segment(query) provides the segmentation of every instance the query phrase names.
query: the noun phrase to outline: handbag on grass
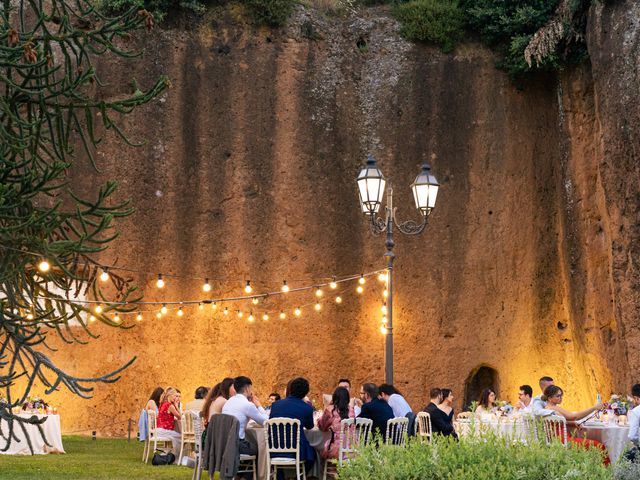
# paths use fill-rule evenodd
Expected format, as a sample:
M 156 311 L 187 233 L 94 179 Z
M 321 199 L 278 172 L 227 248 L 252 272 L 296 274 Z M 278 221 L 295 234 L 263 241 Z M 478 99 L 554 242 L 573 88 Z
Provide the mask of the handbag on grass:
M 160 452 L 155 452 L 152 459 L 152 465 L 169 465 L 175 463 L 175 455 L 172 453 L 164 454 Z

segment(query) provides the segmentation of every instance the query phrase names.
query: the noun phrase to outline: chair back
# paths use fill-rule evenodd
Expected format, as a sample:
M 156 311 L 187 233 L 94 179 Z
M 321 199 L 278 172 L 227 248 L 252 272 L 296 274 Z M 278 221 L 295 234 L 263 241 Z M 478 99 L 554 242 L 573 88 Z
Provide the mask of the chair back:
M 191 417 L 191 421 L 193 428 L 193 432 L 195 439 L 195 445 L 196 453 L 202 452 L 202 443 L 203 423 L 198 412 L 191 411 L 187 413 L 189 413 Z
M 432 436 L 432 432 L 430 416 L 431 415 L 427 412 L 422 411 L 417 413 L 415 425 L 416 435 L 423 439 L 430 441 Z
M 149 439 L 152 439 L 157 436 L 157 412 L 153 410 L 147 410 Z
M 385 443 L 390 445 L 394 445 L 405 446 L 406 444 L 407 435 L 409 419 L 405 417 L 398 417 L 388 420 L 387 424 L 386 437 Z
M 525 413 L 521 416 L 524 431 L 525 441 L 528 443 L 535 443 L 539 441 L 541 436 L 539 432 L 543 431 L 543 420 L 540 418 L 532 414 Z
M 567 432 L 566 421 L 564 417 L 554 415 L 543 417 L 543 423 L 544 439 L 547 444 L 551 443 L 554 439 L 558 439 L 563 445 L 567 446 Z
M 194 433 L 194 422 L 192 413 L 197 415 L 195 412 L 188 411 L 181 414 L 181 425 L 183 437 L 187 435 L 192 436 Z
M 357 447 L 362 447 L 369 443 L 371 439 L 371 433 L 373 422 L 371 419 L 361 418 L 355 418 L 355 432 L 356 440 Z
M 276 454 L 291 453 L 295 454 L 296 461 L 300 461 L 300 446 L 301 424 L 300 420 L 288 418 L 277 417 L 268 420 L 264 422 L 266 447 L 268 455 Z

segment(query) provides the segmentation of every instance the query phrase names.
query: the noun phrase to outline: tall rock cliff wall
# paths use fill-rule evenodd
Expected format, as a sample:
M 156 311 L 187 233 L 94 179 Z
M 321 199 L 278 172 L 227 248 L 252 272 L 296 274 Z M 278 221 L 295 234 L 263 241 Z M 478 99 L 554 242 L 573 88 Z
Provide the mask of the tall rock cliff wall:
M 427 232 L 420 237 L 397 237 L 394 301 L 396 383 L 416 409 L 424 406 L 431 386 L 451 386 L 461 405 L 466 382 L 482 365 L 494 369 L 500 397 L 514 399 L 518 386 L 551 374 L 567 391 L 568 407 L 591 404 L 596 392 L 625 391 L 638 368 L 638 228 L 638 11 L 630 1 L 594 9 L 590 18 L 589 45 L 592 64 L 557 78 L 540 78 L 518 91 L 495 66 L 492 54 L 476 44 L 463 45 L 452 55 L 401 40 L 394 21 L 374 10 L 359 18 L 331 19 L 299 9 L 287 28 L 276 32 L 253 32 L 243 26 L 207 20 L 196 27 L 162 30 L 147 39 L 145 58 L 138 63 L 100 65 L 105 80 L 115 87 L 134 78 L 144 84 L 160 74 L 168 74 L 174 85 L 166 94 L 125 121 L 127 132 L 148 142 L 139 149 L 124 148 L 108 136 L 99 153 L 100 174 L 79 163 L 72 172 L 75 188 L 88 190 L 107 179 L 119 180 L 121 198 L 131 198 L 138 211 L 120 223 L 122 235 L 103 258 L 152 275 L 136 278 L 150 301 L 201 298 L 200 280 L 171 280 L 161 296 L 153 287 L 155 273 L 228 279 L 213 284 L 216 295 L 238 295 L 246 277 L 261 291 L 278 288 L 284 278 L 293 286 L 312 283 L 327 275 L 355 273 L 383 268 L 384 240 L 372 236 L 359 210 L 354 178 L 367 153 L 373 153 L 394 185 L 399 218 L 417 218 L 409 189 L 421 163 L 429 160 L 442 186 Z M 371 279 L 362 298 L 345 286 L 341 307 L 328 303 L 319 314 L 307 306 L 301 319 L 290 315 L 295 306 L 315 301 L 311 292 L 259 305 L 229 304 L 229 310 L 289 312 L 289 318 L 254 322 L 190 308 L 184 317 L 150 318 L 126 332 L 96 326 L 101 338 L 74 349 L 63 346 L 55 355 L 64 367 L 87 377 L 139 357 L 116 385 L 100 387 L 90 402 L 62 395 L 63 429 L 121 433 L 156 385 L 176 385 L 188 400 L 197 385 L 211 385 L 228 375 L 248 374 L 263 398 L 298 374 L 310 378 L 313 398 L 332 390 L 338 378 L 383 382 L 384 339 L 379 332 L 382 287 Z

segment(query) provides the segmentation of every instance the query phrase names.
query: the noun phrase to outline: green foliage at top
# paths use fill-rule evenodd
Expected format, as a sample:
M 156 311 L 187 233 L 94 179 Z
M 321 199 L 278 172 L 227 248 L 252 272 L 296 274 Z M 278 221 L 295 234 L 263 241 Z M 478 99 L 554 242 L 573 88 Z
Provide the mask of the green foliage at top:
M 612 480 L 612 472 L 603 465 L 601 453 L 598 449 L 587 450 L 574 444 L 564 447 L 558 442 L 549 445 L 533 442 L 526 445 L 522 443 L 506 444 L 505 440 L 490 433 L 454 440 L 449 437 L 436 436 L 434 443 L 423 443 L 413 437 L 405 448 L 384 445 L 378 448 L 371 446 L 364 448 L 359 456 L 339 469 L 339 480 L 392 479 L 467 480 L 514 480 L 518 479 L 537 480 L 579 479 L 600 480 Z
M 441 0 L 413 0 L 396 5 L 393 13 L 402 24 L 401 33 L 410 40 L 432 43 L 438 45 L 446 52 L 452 51 L 456 44 L 464 36 L 464 18 L 463 11 L 456 0 L 445 1 Z
M 246 5 L 255 24 L 276 27 L 284 25 L 292 12 L 294 4 L 294 0 L 245 0 Z

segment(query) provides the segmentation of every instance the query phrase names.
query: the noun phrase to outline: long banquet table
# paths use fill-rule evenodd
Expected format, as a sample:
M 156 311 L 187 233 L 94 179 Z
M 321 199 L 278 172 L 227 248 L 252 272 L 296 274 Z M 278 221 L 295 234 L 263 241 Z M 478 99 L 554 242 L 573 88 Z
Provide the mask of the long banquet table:
M 607 449 L 611 461 L 615 462 L 620 458 L 626 447 L 628 442 L 628 437 L 629 427 L 615 424 L 610 424 L 598 422 L 586 422 L 582 427 L 586 434 L 586 438 L 599 441 L 604 444 Z
M 26 431 L 34 450 L 33 454 L 61 453 L 65 453 L 62 443 L 61 433 L 60 418 L 58 414 L 47 414 L 21 413 L 17 415 L 24 418 L 30 418 L 33 416 L 40 418 L 46 418 L 46 421 L 41 425 L 46 439 L 51 446 L 46 445 L 36 425 L 28 424 L 24 424 Z M 8 450 L 2 451 L 6 445 L 6 441 L 0 438 L 0 454 L 19 455 L 31 455 L 28 443 L 23 430 L 17 422 L 14 422 L 13 431 L 19 440 L 13 439 Z M 8 424 L 5 420 L 0 420 L 0 427 L 6 436 L 8 430 Z

